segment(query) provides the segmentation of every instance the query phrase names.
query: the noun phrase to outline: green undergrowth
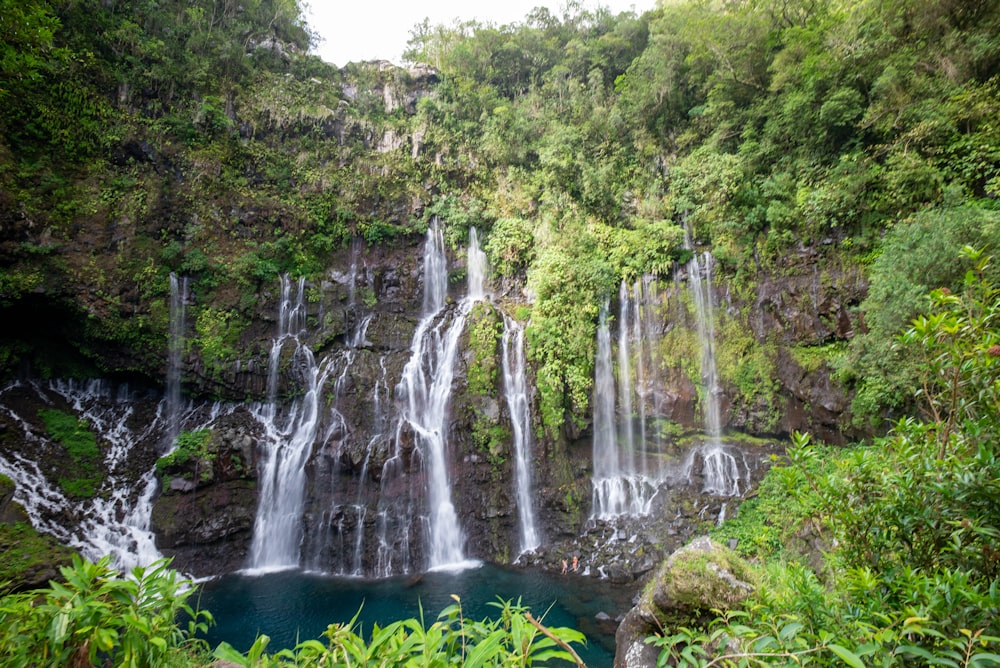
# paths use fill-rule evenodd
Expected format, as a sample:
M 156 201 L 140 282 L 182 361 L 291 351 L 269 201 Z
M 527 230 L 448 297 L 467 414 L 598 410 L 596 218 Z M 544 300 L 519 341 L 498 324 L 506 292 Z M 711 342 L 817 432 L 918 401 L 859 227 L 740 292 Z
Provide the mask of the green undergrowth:
M 157 472 L 163 475 L 172 470 L 192 468 L 200 479 L 207 480 L 211 478 L 216 453 L 209 450 L 212 433 L 208 428 L 194 431 L 184 431 L 177 436 L 175 449 L 163 457 L 157 460 L 156 465 Z
M 74 551 L 61 545 L 51 537 L 38 533 L 28 521 L 20 521 L 12 523 L 0 523 L 0 591 L 8 588 L 19 588 L 20 583 L 33 579 L 35 574 L 45 574 L 61 564 L 68 563 Z M 6 587 L 1 583 L 9 583 Z

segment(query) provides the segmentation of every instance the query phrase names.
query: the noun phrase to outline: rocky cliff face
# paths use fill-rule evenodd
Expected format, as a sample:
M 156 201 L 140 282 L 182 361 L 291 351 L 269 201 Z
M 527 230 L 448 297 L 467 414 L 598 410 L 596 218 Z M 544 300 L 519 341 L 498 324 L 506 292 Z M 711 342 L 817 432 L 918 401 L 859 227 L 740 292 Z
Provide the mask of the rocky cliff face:
M 378 560 L 387 497 L 403 495 L 419 506 L 426 481 L 413 436 L 399 427 L 396 391 L 420 315 L 421 268 L 419 239 L 393 250 L 360 246 L 344 250 L 324 285 L 314 286 L 319 297 L 310 306 L 308 339 L 318 359 L 332 365 L 324 391 L 325 419 L 309 460 L 303 559 L 322 569 L 372 573 Z M 544 543 L 542 550 L 521 559 L 553 568 L 575 555 L 596 572 L 627 581 L 649 570 L 662 555 L 691 536 L 701 522 L 712 520 L 739 501 L 704 494 L 696 442 L 685 438 L 703 428 L 698 382 L 669 348 L 672 333 L 693 328 L 683 276 L 664 286 L 657 301 L 662 350 L 657 353 L 663 371 L 652 380 L 645 412 L 664 421 L 658 443 L 665 493 L 652 516 L 675 518 L 657 529 L 647 517 L 628 522 L 633 539 L 627 556 L 607 539 L 616 528 L 590 518 L 591 435 L 588 428 L 564 448 L 569 461 L 552 462 L 553 443 L 536 441 L 532 464 L 537 474 L 535 495 Z M 833 441 L 845 438 L 840 426 L 848 398 L 831 378 L 830 368 L 805 361 L 797 352 L 849 337 L 854 326 L 850 309 L 862 297 L 864 285 L 854 277 L 829 272 L 822 281 L 810 270 L 762 280 L 754 299 L 739 299 L 723 281 L 713 288 L 720 311 L 720 348 L 770 344 L 762 358 L 771 372 L 769 393 L 763 398 L 743 395 L 739 386 L 726 380 L 739 375 L 724 367 L 722 406 L 726 428 L 777 439 L 756 447 L 744 442 L 741 450 L 748 481 L 755 480 L 766 467 L 761 463 L 791 430 L 811 431 Z M 469 367 L 498 364 L 500 349 L 492 347 L 493 360 L 476 359 L 465 333 L 455 375 L 448 426 L 449 462 L 455 500 L 471 557 L 504 562 L 516 559 L 518 522 L 510 441 L 511 425 L 500 379 L 494 375 L 487 390 L 469 391 Z M 239 505 L 243 510 L 227 521 L 193 520 L 199 514 L 162 510 L 189 496 L 233 499 L 232 481 L 212 480 L 194 490 L 179 489 L 164 493 L 155 513 L 191 518 L 192 526 L 163 534 L 169 542 L 182 533 L 186 545 L 208 544 L 249 529 L 248 501 Z M 228 378 L 209 380 L 195 370 L 192 391 L 210 389 L 234 395 L 266 387 L 266 356 L 276 325 L 276 289 L 257 326 L 256 353 Z M 421 510 L 406 517 L 407 542 L 394 544 L 396 567 L 418 570 L 423 560 Z M 296 396 L 295 370 L 289 366 L 281 377 L 280 396 Z M 230 551 L 228 563 L 205 564 L 209 571 L 230 567 L 239 551 Z M 491 431 L 499 440 L 500 450 L 480 436 Z M 452 257 L 453 272 L 461 276 L 463 258 Z M 390 472 L 396 457 L 405 475 Z M 452 300 L 462 297 L 461 285 L 452 289 Z M 241 492 L 249 500 L 253 490 L 244 485 Z M 218 535 L 197 537 L 211 527 Z M 203 500 L 201 514 L 213 504 Z M 499 302 L 483 309 L 506 308 Z M 735 330 L 735 342 L 724 339 Z
M 372 574 L 420 570 L 426 562 L 423 538 L 427 516 L 425 462 L 413 436 L 401 422 L 397 390 L 420 317 L 423 279 L 421 238 L 412 238 L 390 247 L 356 243 L 335 253 L 322 282 L 304 285 L 306 316 L 302 344 L 309 347 L 325 379 L 319 389 L 319 423 L 306 464 L 301 563 L 326 571 Z M 649 369 L 634 416 L 643 413 L 652 431 L 641 448 L 657 462 L 656 484 L 661 487 L 648 516 L 612 522 L 591 517 L 592 434 L 589 426 L 561 447 L 536 438 L 531 458 L 542 547 L 520 561 L 557 569 L 574 556 L 588 572 L 626 582 L 642 575 L 707 523 L 734 509 L 740 498 L 706 491 L 699 434 L 705 417 L 699 377 L 688 356 L 698 356 L 691 339 L 694 322 L 683 273 L 671 281 L 662 281 L 650 303 Z M 246 566 L 259 499 L 262 456 L 277 441 L 268 432 L 286 430 L 303 394 L 305 369 L 286 345 L 277 364 L 276 400 L 286 417 L 265 421 L 271 348 L 277 335 L 281 292 L 278 284 L 260 288 L 255 319 L 242 335 L 238 360 L 220 371 L 205 369 L 201 356 L 186 357 L 181 376 L 190 407 L 181 420 L 183 430 L 207 429 L 212 435 L 201 458 L 160 470 L 150 517 L 158 548 L 182 569 L 200 576 Z M 730 438 L 743 493 L 765 471 L 767 459 L 791 430 L 809 431 L 835 443 L 847 436 L 842 427 L 848 399 L 826 365 L 805 354 L 848 338 L 858 325 L 851 311 L 863 295 L 865 285 L 856 275 L 804 264 L 779 276 L 763 276 L 747 296 L 720 279 L 714 284 L 723 421 L 727 430 L 772 440 L 751 442 L 737 435 Z M 509 563 L 517 558 L 518 519 L 510 438 L 512 431 L 501 378 L 495 371 L 470 388 L 469 376 L 500 364 L 499 339 L 474 345 L 467 330 L 462 336 L 451 392 L 446 452 L 454 499 L 469 557 Z M 163 450 L 162 431 L 154 430 L 138 440 L 131 479 L 137 480 Z M 475 316 L 502 325 L 499 310 L 510 309 L 499 295 L 479 308 Z M 133 394 L 130 401 L 156 412 L 158 396 Z M 464 256 L 459 252 L 448 259 L 453 277 L 464 277 Z M 454 280 L 449 291 L 453 305 L 464 295 L 464 280 Z M 9 439 L 5 450 L 11 454 L 32 449 Z M 188 322 L 185 337 L 195 340 L 198 334 Z M 224 397 L 222 404 L 208 403 L 206 396 Z M 52 521 L 75 523 L 68 515 Z

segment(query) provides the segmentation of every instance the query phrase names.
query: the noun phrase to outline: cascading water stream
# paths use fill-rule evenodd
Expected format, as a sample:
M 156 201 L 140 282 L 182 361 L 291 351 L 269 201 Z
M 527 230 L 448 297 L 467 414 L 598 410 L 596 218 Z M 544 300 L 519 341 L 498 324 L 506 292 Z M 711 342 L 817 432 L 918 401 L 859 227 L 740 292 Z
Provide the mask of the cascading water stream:
M 634 472 L 636 444 L 634 430 L 632 395 L 634 389 L 631 366 L 630 330 L 629 326 L 632 306 L 627 285 L 623 279 L 620 285 L 619 296 L 618 349 L 618 404 L 621 414 L 620 424 L 621 438 L 621 466 L 623 471 Z M 638 310 L 638 303 L 634 306 Z
M 541 542 L 537 528 L 536 513 L 532 495 L 532 448 L 531 420 L 524 348 L 524 326 L 503 313 L 504 329 L 502 337 L 502 359 L 505 395 L 511 418 L 515 459 L 515 491 L 519 520 L 520 554 L 538 549 Z
M 488 272 L 488 261 L 485 253 L 480 247 L 476 227 L 471 227 L 469 233 L 469 246 L 467 252 L 467 279 L 468 283 L 467 294 L 467 300 L 472 301 L 486 299 L 486 284 Z
M 721 437 L 721 415 L 719 399 L 721 392 L 715 359 L 715 330 L 712 288 L 713 257 L 706 251 L 702 256 L 694 252 L 687 268 L 689 282 L 695 308 L 698 336 L 702 348 L 701 367 L 704 391 L 703 414 L 707 442 L 696 452 L 692 452 L 687 465 L 688 478 L 693 470 L 695 454 L 699 454 L 703 460 L 703 491 L 717 496 L 739 496 L 744 486 L 744 474 L 737 457 L 723 445 Z M 685 245 L 689 250 L 693 249 L 686 231 Z
M 428 229 L 424 247 L 423 260 L 423 275 L 424 283 L 422 312 L 425 320 L 436 314 L 446 305 L 448 280 L 447 259 L 445 248 L 443 231 L 435 217 Z
M 597 356 L 595 362 L 595 380 L 593 398 L 594 431 L 593 442 L 593 517 L 607 519 L 625 514 L 627 501 L 614 425 L 615 391 L 612 364 L 612 352 L 607 303 L 601 307 L 597 338 Z
M 430 396 L 441 398 L 444 393 L 433 391 L 433 382 L 444 383 L 439 373 L 445 353 L 440 344 L 440 324 L 433 328 L 434 321 L 444 309 L 447 296 L 447 260 L 442 231 L 436 217 L 427 230 L 423 253 L 423 314 L 412 339 L 409 359 L 395 388 L 399 418 L 396 423 L 392 454 L 382 466 L 377 526 L 376 575 L 383 577 L 411 569 L 411 529 L 415 499 L 428 497 L 429 514 L 426 518 L 429 566 L 435 567 L 448 562 L 462 560 L 462 537 L 448 487 L 443 490 L 433 482 L 443 477 L 447 485 L 447 475 L 433 468 L 444 463 L 443 406 L 428 406 Z M 428 469 L 427 490 L 415 489 L 405 471 L 406 427 L 416 436 L 418 451 Z M 450 535 L 438 525 L 441 521 L 448 522 L 457 535 Z M 448 368 L 443 375 L 450 376 L 453 359 L 443 361 Z M 441 451 L 440 458 L 433 455 L 434 449 Z M 428 430 L 426 423 L 435 422 Z
M 264 428 L 266 452 L 261 464 L 259 498 L 248 567 L 257 570 L 268 570 L 295 567 L 299 565 L 303 533 L 302 520 L 306 483 L 305 465 L 309 458 L 321 422 L 320 405 L 321 392 L 328 375 L 328 368 L 317 364 L 312 351 L 299 339 L 305 328 L 304 278 L 299 280 L 294 301 L 288 275 L 282 277 L 278 332 L 271 348 L 268 377 L 268 403 L 254 411 Z M 291 359 L 293 369 L 301 374 L 305 392 L 302 398 L 292 401 L 283 423 L 279 424 L 277 397 L 282 348 L 292 342 L 296 347 Z
M 402 453 L 403 423 L 415 437 L 418 451 L 426 474 L 427 515 L 424 519 L 428 569 L 443 569 L 460 567 L 465 564 L 464 547 L 465 538 L 454 506 L 447 457 L 448 414 L 459 342 L 473 301 L 485 296 L 485 257 L 479 248 L 475 229 L 471 230 L 468 254 L 468 296 L 453 311 L 446 308 L 447 286 L 447 262 L 441 228 L 436 218 L 428 229 L 424 250 L 424 315 L 414 335 L 411 354 L 396 388 L 401 414 L 396 440 L 396 454 Z M 399 466 L 395 455 L 386 465 Z
M 644 308 L 649 297 L 637 281 L 632 291 L 623 280 L 619 292 L 617 356 L 614 356 L 609 323 L 608 305 L 603 307 L 598 328 L 594 394 L 594 444 L 593 506 L 591 519 L 608 520 L 623 516 L 636 517 L 648 515 L 652 510 L 652 503 L 664 478 L 659 465 L 651 468 L 649 461 L 652 457 L 647 439 L 647 419 L 646 402 L 652 381 L 647 376 L 645 340 L 655 341 L 655 334 L 644 320 Z M 617 360 L 617 384 L 615 377 L 613 360 Z M 635 412 L 637 405 L 639 414 L 637 424 Z M 619 416 L 616 422 L 616 398 Z
M 107 473 L 101 484 L 102 493 L 81 501 L 68 499 L 59 486 L 49 481 L 38 464 L 20 455 L 0 456 L 0 472 L 14 480 L 17 490 L 14 498 L 25 508 L 33 526 L 76 548 L 86 557 L 95 561 L 109 554 L 115 567 L 124 570 L 150 563 L 162 557 L 156 546 L 150 527 L 152 500 L 156 487 L 155 468 L 133 482 L 127 472 L 126 461 L 136 443 L 159 443 L 165 434 L 164 424 L 158 418 L 141 422 L 133 418 L 133 403 L 125 385 L 116 393 L 109 382 L 96 381 L 53 381 L 45 389 L 31 384 L 40 399 L 45 400 L 48 393 L 60 396 L 88 426 L 102 444 L 106 444 L 103 466 Z M 43 438 L 18 413 L 0 403 L 12 424 L 22 426 L 26 442 L 37 442 L 41 448 Z M 71 531 L 61 519 L 68 514 L 74 516 L 76 528 Z M 21 386 L 15 384 L 4 388 L 0 396 Z

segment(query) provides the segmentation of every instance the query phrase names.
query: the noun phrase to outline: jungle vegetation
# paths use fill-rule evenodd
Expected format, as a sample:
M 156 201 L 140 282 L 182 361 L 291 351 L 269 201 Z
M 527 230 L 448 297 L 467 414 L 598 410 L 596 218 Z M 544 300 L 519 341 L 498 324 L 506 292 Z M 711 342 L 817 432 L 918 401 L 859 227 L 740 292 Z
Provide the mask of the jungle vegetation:
M 483 232 L 491 265 L 500 278 L 521 282 L 531 293 L 528 350 L 538 383 L 543 429 L 552 441 L 588 411 L 599 305 L 621 282 L 647 273 L 667 277 L 686 256 L 685 237 L 711 250 L 737 293 L 751 294 L 762 274 L 790 271 L 806 248 L 826 262 L 859 266 L 870 286 L 860 312 L 867 327 L 824 360 L 854 397 L 852 419 L 886 436 L 815 465 L 815 451 L 801 444 L 783 475 L 806 483 L 808 514 L 842 541 L 832 563 L 848 577 L 824 581 L 802 569 L 784 569 L 773 599 L 713 626 L 664 639 L 665 650 L 696 664 L 722 636 L 760 643 L 761 659 L 896 663 L 990 665 L 997 629 L 997 557 L 994 354 L 976 348 L 995 334 L 997 263 L 986 261 L 1000 237 L 1000 7 L 996 0 L 744 0 L 669 0 L 640 16 L 568 4 L 560 14 L 540 8 L 513 24 L 416 25 L 405 58 L 434 67 L 432 78 L 364 62 L 335 67 L 307 53 L 312 37 L 297 0 L 167 1 L 0 0 L 0 309 L 8 322 L 39 322 L 39 336 L 6 329 L 0 336 L 0 368 L 7 378 L 28 367 L 42 376 L 101 374 L 158 377 L 167 335 L 168 273 L 195 277 L 197 349 L 209 371 L 239 355 L 240 334 L 253 318 L 257 293 L 282 273 L 318 277 L 330 252 L 358 238 L 380 245 L 423 232 L 433 215 L 446 222 L 450 243 L 461 246 L 471 225 Z M 103 652 L 117 639 L 106 633 L 84 649 Z M 148 630 L 121 627 L 118 638 Z M 385 88 L 402 92 L 388 105 Z
M 862 266 L 873 285 L 862 311 L 869 330 L 851 341 L 849 354 L 828 360 L 856 397 L 854 419 L 866 425 L 901 407 L 911 375 L 884 345 L 932 287 L 955 286 L 964 271 L 946 251 L 968 243 L 979 248 L 997 241 L 999 16 L 996 2 L 780 0 L 667 2 L 640 16 L 568 4 L 560 14 L 541 8 L 510 24 L 415 25 L 405 58 L 435 67 L 434 79 L 417 83 L 408 71 L 355 62 L 339 69 L 307 53 L 312 34 L 293 0 L 255 0 L 249 3 L 2 1 L 0 70 L 0 195 L 3 211 L 1 306 L 14 317 L 41 308 L 61 346 L 8 333 L 0 343 L 0 363 L 8 375 L 28 364 L 41 375 L 158 373 L 166 331 L 166 275 L 172 271 L 194 277 L 199 353 L 210 370 L 235 359 L 258 292 L 281 272 L 318 277 L 330 252 L 358 238 L 378 244 L 423 231 L 432 215 L 447 222 L 450 242 L 461 245 L 471 224 L 484 232 L 493 271 L 524 283 L 532 293 L 529 353 L 537 374 L 543 423 L 550 438 L 588 410 L 598 305 L 623 280 L 646 274 L 669 277 L 684 251 L 685 225 L 695 243 L 709 247 L 739 292 L 749 295 L 763 273 L 787 271 L 803 247 L 823 253 L 824 261 Z M 421 92 L 387 105 L 383 89 Z M 105 355 L 109 348 L 129 350 L 124 359 Z M 65 319 L 83 317 L 84 327 L 66 327 Z

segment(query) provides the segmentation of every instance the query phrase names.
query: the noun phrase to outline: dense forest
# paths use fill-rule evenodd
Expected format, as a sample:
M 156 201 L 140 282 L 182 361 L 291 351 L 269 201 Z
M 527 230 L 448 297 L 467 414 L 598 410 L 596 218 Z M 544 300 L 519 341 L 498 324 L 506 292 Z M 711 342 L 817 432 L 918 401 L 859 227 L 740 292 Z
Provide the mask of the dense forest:
M 710 249 L 736 303 L 754 303 L 762 279 L 822 267 L 823 277 L 855 276 L 862 287 L 849 337 L 824 332 L 803 343 L 756 336 L 733 319 L 720 352 L 720 373 L 735 406 L 751 406 L 761 432 L 778 433 L 777 350 L 791 344 L 802 367 L 822 368 L 852 402 L 841 423 L 846 435 L 867 441 L 845 450 L 819 447 L 797 433 L 787 466 L 776 467 L 736 521 L 718 531 L 761 569 L 759 593 L 741 610 L 664 631 L 662 657 L 680 665 L 699 665 L 731 652 L 733 665 L 815 663 L 819 665 L 998 665 L 1000 590 L 997 335 L 1000 229 L 1000 6 L 997 1 L 666 0 L 642 16 L 568 4 L 558 12 L 540 8 L 509 26 L 472 22 L 414 26 L 404 68 L 382 63 L 327 64 L 308 52 L 313 37 L 296 0 L 191 1 L 0 0 L 0 313 L 7 323 L 0 337 L 0 376 L 13 378 L 112 377 L 157 383 L 164 376 L 170 273 L 194 278 L 191 393 L 239 399 L 224 375 L 246 352 L 262 295 L 284 274 L 322 281 L 330 256 L 361 240 L 371 248 L 407 243 L 440 218 L 450 247 L 464 246 L 473 226 L 482 234 L 495 283 L 525 312 L 528 359 L 538 387 L 539 436 L 556 447 L 585 428 L 590 412 L 599 311 L 621 282 L 654 275 L 668 280 L 695 249 Z M 805 526 L 819 536 L 828 560 L 816 568 L 795 552 Z M 672 341 L 676 367 L 695 377 L 679 333 Z

